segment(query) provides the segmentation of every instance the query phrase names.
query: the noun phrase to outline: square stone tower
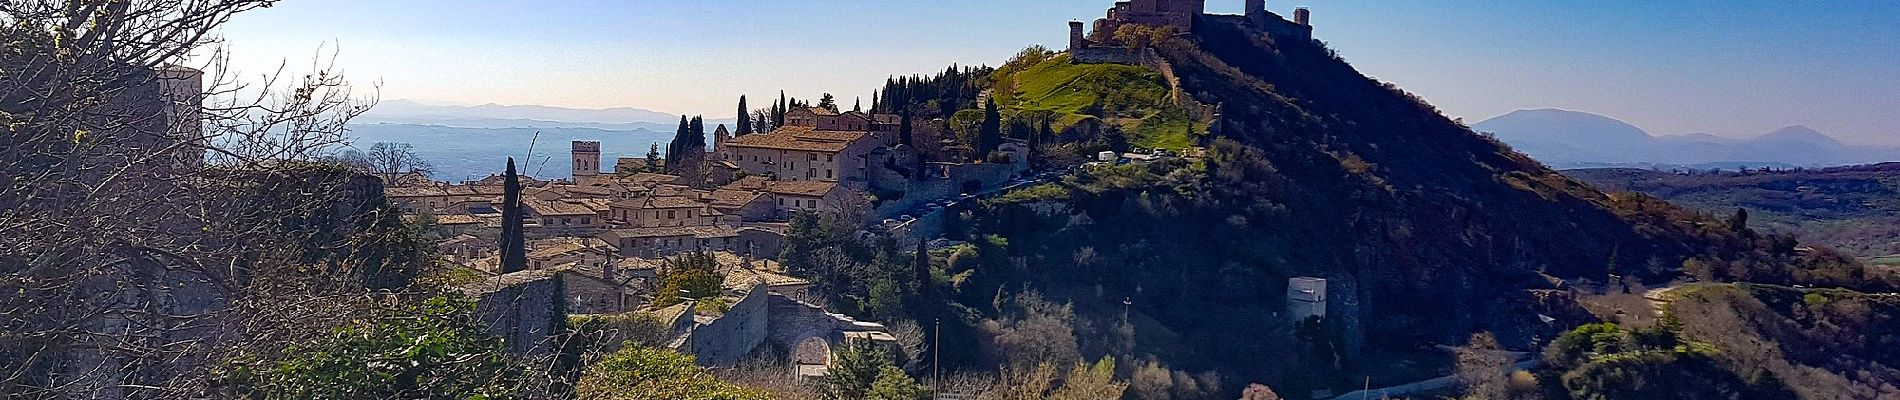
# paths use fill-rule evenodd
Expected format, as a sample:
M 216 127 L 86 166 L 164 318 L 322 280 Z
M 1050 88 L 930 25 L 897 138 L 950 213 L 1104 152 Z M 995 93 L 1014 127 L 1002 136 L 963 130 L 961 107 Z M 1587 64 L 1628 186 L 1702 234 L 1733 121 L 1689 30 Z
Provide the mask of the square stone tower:
M 600 151 L 600 141 L 572 141 L 571 155 L 572 163 L 572 173 L 575 183 L 583 185 L 588 184 L 599 174 L 601 156 Z

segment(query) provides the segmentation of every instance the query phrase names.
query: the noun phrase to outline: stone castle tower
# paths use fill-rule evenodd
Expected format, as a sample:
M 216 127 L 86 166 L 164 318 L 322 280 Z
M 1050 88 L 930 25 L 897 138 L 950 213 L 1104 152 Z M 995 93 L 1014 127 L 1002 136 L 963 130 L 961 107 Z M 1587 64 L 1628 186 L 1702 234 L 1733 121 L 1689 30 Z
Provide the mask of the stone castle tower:
M 728 159 L 726 148 L 726 144 L 732 140 L 733 136 L 728 130 L 724 124 L 719 124 L 713 134 L 714 139 L 711 160 L 724 161 Z
M 598 176 L 600 168 L 600 141 L 580 141 L 572 141 L 571 155 L 572 161 L 572 173 L 575 183 L 584 185 L 589 183 Z
M 1251 18 L 1257 18 L 1266 15 L 1266 4 L 1265 0 L 1246 0 L 1245 5 L 1245 11 L 1244 15 Z

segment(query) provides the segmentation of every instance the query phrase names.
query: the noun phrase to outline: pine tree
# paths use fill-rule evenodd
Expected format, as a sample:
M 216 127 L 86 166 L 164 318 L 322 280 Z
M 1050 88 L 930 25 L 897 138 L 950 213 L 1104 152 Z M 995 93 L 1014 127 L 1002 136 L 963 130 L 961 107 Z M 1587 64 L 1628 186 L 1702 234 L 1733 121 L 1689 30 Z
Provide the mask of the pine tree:
M 504 274 L 526 270 L 526 257 L 521 194 L 522 190 L 514 159 L 510 156 L 504 175 L 504 196 L 502 208 L 502 229 L 499 245 L 501 250 L 500 271 Z
M 661 156 L 658 143 L 652 143 L 649 150 L 646 155 L 646 159 L 645 164 L 647 172 L 656 172 L 661 168 L 659 167 Z
M 736 135 L 743 135 L 751 133 L 753 128 L 748 113 L 747 101 L 746 96 L 742 95 L 738 104 L 738 111 L 736 125 Z

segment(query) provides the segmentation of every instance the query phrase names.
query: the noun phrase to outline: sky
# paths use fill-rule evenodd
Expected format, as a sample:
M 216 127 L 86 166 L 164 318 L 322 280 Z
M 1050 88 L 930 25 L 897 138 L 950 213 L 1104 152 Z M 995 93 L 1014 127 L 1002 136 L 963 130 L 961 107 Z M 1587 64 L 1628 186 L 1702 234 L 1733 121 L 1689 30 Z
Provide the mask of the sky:
M 1029 44 L 1065 48 L 1068 20 L 1098 18 L 1112 0 L 856 0 L 808 1 L 694 0 L 290 0 L 234 17 L 223 29 L 235 68 L 254 74 L 275 70 L 280 63 L 307 66 L 313 57 L 335 53 L 335 64 L 357 85 L 380 84 L 380 97 L 446 104 L 529 104 L 581 108 L 635 107 L 671 113 L 728 117 L 742 93 L 762 107 L 781 89 L 800 99 L 833 92 L 844 104 L 869 95 L 887 76 L 938 71 L 953 63 L 997 65 Z M 1366 0 L 1267 1 L 1270 10 L 1286 15 L 1297 5 L 1312 8 L 1316 38 L 1326 41 L 1364 73 L 1419 94 L 1451 116 L 1474 122 L 1521 108 L 1561 108 L 1609 115 L 1660 135 L 1698 133 L 1745 138 L 1790 125 L 1805 125 L 1851 143 L 1900 144 L 1900 1 L 1682 0 L 1678 1 Z M 1243 0 L 1209 0 L 1209 12 L 1238 13 Z

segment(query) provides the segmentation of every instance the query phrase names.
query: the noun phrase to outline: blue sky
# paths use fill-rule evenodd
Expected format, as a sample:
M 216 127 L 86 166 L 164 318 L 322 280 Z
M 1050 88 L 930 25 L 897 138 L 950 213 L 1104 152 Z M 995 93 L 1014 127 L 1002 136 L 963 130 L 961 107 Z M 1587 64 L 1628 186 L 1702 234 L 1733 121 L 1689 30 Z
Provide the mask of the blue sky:
M 937 71 L 952 63 L 994 65 L 1031 43 L 1062 48 L 1068 20 L 1097 18 L 1110 0 L 804 1 L 678 0 L 289 0 L 270 8 L 239 15 L 224 29 L 239 69 L 264 73 L 283 61 L 302 66 L 325 45 L 340 49 L 336 64 L 361 85 L 381 81 L 383 97 L 447 103 L 535 104 L 587 108 L 629 107 L 726 117 L 740 93 L 763 99 L 783 89 L 800 98 L 831 91 L 845 101 L 868 94 L 889 75 Z M 1787 125 L 1806 125 L 1852 142 L 1900 144 L 1900 1 L 1501 1 L 1268 0 L 1270 9 L 1286 14 L 1296 5 L 1313 8 L 1317 37 L 1329 42 L 1360 70 L 1426 97 L 1450 115 L 1474 121 L 1522 108 L 1565 108 L 1606 114 L 1659 134 L 1708 133 L 1729 136 L 1757 135 Z M 1211 12 L 1238 12 L 1242 0 L 1210 0 Z

